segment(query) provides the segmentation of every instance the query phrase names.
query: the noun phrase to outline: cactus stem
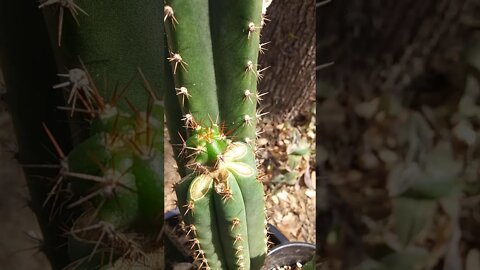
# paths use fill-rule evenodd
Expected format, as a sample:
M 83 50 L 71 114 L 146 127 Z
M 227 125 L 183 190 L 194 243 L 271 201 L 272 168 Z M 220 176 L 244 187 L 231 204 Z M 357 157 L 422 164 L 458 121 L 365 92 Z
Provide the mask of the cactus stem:
M 179 64 L 185 71 L 187 71 L 186 66 L 188 66 L 188 64 L 184 61 L 179 53 L 176 53 L 170 52 L 170 57 L 169 57 L 166 59 L 173 63 L 174 63 L 173 75 L 174 74 L 176 74 L 176 71 Z
M 170 18 L 171 22 L 172 25 L 175 30 L 175 24 L 178 24 L 178 22 L 174 15 L 174 12 L 171 6 L 165 5 L 164 8 L 164 22 L 166 22 L 167 18 Z
M 174 89 L 177 91 L 177 96 L 181 96 L 182 98 L 182 106 L 184 106 L 184 101 L 186 97 L 187 101 L 190 96 L 191 98 L 191 94 L 188 93 L 188 89 L 187 88 L 182 86 L 183 87 L 177 88 Z

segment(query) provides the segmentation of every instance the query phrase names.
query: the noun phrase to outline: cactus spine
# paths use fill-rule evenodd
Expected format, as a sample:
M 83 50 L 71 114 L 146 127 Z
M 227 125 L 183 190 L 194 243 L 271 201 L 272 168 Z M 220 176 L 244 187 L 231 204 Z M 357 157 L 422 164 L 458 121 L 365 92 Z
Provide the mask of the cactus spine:
M 164 11 L 169 56 L 175 87 L 166 93 L 166 114 L 172 143 L 177 145 L 179 171 L 183 178 L 175 187 L 179 208 L 189 234 L 192 238 L 192 247 L 197 266 L 204 269 L 260 269 L 263 264 L 267 247 L 263 184 L 258 180 L 254 153 L 256 133 L 256 107 L 259 96 L 256 89 L 257 81 L 261 75 L 257 68 L 262 2 L 251 0 L 245 1 L 167 0 Z
M 55 119 L 40 119 L 46 123 L 42 132 L 46 133 L 60 161 L 58 172 L 46 190 L 31 188 L 33 209 L 40 215 L 51 214 L 50 221 L 41 220 L 45 239 L 60 239 L 61 243 L 52 248 L 50 258 L 54 269 L 109 269 L 113 267 L 120 269 L 129 265 L 140 264 L 150 267 L 163 261 L 161 247 L 158 237 L 163 225 L 163 104 L 161 100 L 166 84 L 163 60 L 165 51 L 163 17 L 163 4 L 157 1 L 141 0 L 133 2 L 97 0 L 44 0 L 36 8 L 42 11 L 48 28 L 58 70 L 57 84 L 51 85 L 49 91 L 65 95 L 66 104 L 53 104 L 64 109 L 73 120 L 69 125 L 72 136 L 60 136 L 48 128 L 54 124 Z M 11 106 L 22 106 L 20 102 L 11 102 Z M 21 148 L 29 142 L 20 142 Z M 29 182 L 40 181 L 32 177 Z M 146 261 L 153 263 L 145 265 Z

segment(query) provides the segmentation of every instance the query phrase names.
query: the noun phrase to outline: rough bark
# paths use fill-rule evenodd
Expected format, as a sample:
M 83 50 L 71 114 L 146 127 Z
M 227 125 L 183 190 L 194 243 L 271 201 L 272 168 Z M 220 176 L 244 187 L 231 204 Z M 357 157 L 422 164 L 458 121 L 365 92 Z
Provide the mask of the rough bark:
M 314 100 L 315 86 L 315 2 L 311 0 L 306 1 L 274 0 L 268 8 L 266 25 L 262 31 L 262 42 L 271 42 L 265 46 L 268 51 L 260 56 L 260 68 L 271 66 L 265 73 L 265 77 L 260 81 L 259 90 L 270 94 L 264 96 L 260 107 L 269 112 L 274 119 L 281 121 L 291 120 L 301 108 L 310 100 Z
M 321 37 L 318 41 L 317 48 L 318 61 L 322 62 L 334 61 L 335 65 L 319 72 L 318 79 L 343 92 L 362 93 L 361 99 L 367 99 L 381 91 L 391 91 L 402 95 L 410 89 L 429 85 L 433 88 L 451 88 L 460 84 L 462 80 L 461 76 L 457 76 L 462 70 L 460 56 L 470 32 L 479 26 L 478 13 L 478 0 L 427 0 L 421 1 L 411 0 L 397 1 L 393 0 L 379 1 L 373 0 L 361 1 L 335 0 L 318 10 L 317 31 Z M 426 92 L 444 93 L 436 89 L 425 89 Z

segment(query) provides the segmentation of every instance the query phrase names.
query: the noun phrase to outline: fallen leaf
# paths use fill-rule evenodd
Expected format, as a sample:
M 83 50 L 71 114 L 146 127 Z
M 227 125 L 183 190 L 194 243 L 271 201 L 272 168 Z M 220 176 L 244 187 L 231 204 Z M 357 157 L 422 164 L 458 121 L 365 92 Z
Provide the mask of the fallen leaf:
M 465 270 L 476 270 L 480 269 L 480 251 L 477 249 L 473 249 L 469 250 L 466 257 Z
M 306 194 L 309 198 L 314 199 L 315 199 L 316 193 L 314 190 L 308 189 L 305 191 L 305 196 Z
M 278 224 L 279 229 L 287 235 L 291 235 L 296 236 L 299 231 L 301 227 L 302 222 L 298 222 L 297 217 L 292 213 L 288 213 L 287 215 L 283 217 L 280 224 Z
M 459 139 L 461 141 L 465 143 L 469 146 L 471 146 L 475 144 L 477 135 L 471 124 L 468 120 L 461 120 L 453 129 L 452 131 L 455 137 Z
M 268 143 L 268 139 L 264 138 L 259 138 L 257 141 L 257 145 L 260 146 L 266 145 Z
M 395 226 L 397 234 L 403 246 L 407 246 L 426 226 L 431 221 L 436 208 L 436 202 L 432 200 L 421 200 L 409 198 L 398 197 L 393 200 L 394 206 L 393 211 L 393 215 L 395 222 Z
M 354 110 L 357 115 L 364 118 L 369 119 L 377 112 L 380 103 L 380 99 L 377 97 L 369 101 L 365 102 L 355 105 Z
M 360 163 L 363 168 L 368 169 L 372 169 L 376 168 L 379 164 L 379 161 L 375 154 L 374 155 L 371 151 L 367 151 L 367 152 L 362 153 L 360 157 Z
M 390 196 L 397 196 L 403 193 L 411 187 L 414 182 L 418 181 L 422 174 L 422 172 L 418 164 L 414 162 L 408 163 L 401 163 L 392 168 L 388 176 L 387 184 L 387 188 Z
M 388 255 L 381 259 L 381 263 L 385 269 L 392 270 L 406 270 L 417 269 L 418 265 L 429 255 L 426 250 L 422 248 L 412 247 L 408 247 L 406 250 Z
M 385 163 L 389 165 L 391 165 L 397 162 L 399 159 L 398 155 L 393 151 L 389 149 L 385 148 L 383 148 L 379 151 L 378 152 L 379 158 Z

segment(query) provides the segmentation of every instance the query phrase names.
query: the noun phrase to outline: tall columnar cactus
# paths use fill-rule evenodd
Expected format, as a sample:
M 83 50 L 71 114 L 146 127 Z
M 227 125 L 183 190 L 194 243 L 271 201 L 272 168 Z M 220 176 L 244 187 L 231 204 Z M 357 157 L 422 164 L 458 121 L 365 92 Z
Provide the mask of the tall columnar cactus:
M 30 109 L 24 105 L 41 86 L 33 88 L 19 87 L 19 71 L 7 72 L 6 78 L 10 104 L 15 118 L 22 122 L 16 122 L 22 163 L 38 163 L 28 167 L 56 167 L 59 171 L 39 188 L 38 179 L 33 176 L 28 179 L 32 200 L 30 204 L 39 218 L 46 244 L 45 249 L 54 269 L 104 269 L 111 267 L 118 269 L 130 269 L 135 263 L 156 270 L 163 261 L 160 242 L 158 238 L 163 222 L 163 105 L 161 98 L 167 85 L 163 61 L 165 48 L 163 18 L 163 4 L 159 1 L 147 0 L 127 1 L 87 0 L 46 0 L 39 3 L 30 2 L 43 12 L 51 43 L 58 69 L 57 82 L 50 85 L 48 91 L 65 96 L 65 102 L 56 104 L 42 98 L 37 101 L 42 111 L 47 105 L 59 115 L 66 112 L 72 120 L 69 125 L 71 137 L 67 134 L 62 136 L 48 127 L 57 125 L 56 119 L 38 117 L 43 112 L 33 112 L 27 117 L 20 112 Z M 37 159 L 38 151 L 28 148 L 29 143 L 26 124 L 37 128 L 28 128 L 40 137 L 46 134 L 59 160 L 59 164 L 53 166 L 40 164 L 48 161 Z M 6 71 L 10 71 L 16 64 L 10 56 L 19 51 L 12 46 L 5 46 Z M 15 39 L 13 32 L 7 31 L 6 37 L 11 40 Z M 47 171 L 37 170 L 39 174 L 45 175 Z M 35 24 L 45 24 L 38 19 Z
M 259 35 L 262 23 L 262 1 L 256 0 L 239 1 L 231 0 L 167 0 L 164 9 L 164 16 L 168 45 L 168 56 L 176 88 L 166 92 L 166 112 L 172 144 L 176 145 L 178 167 L 183 179 L 175 185 L 178 203 L 188 233 L 192 239 L 192 247 L 197 266 L 204 269 L 261 269 L 267 250 L 266 225 L 263 185 L 258 179 L 254 152 L 255 148 L 257 112 L 256 106 L 260 96 L 257 92 L 257 81 L 261 75 L 257 65 L 257 59 L 260 48 Z

